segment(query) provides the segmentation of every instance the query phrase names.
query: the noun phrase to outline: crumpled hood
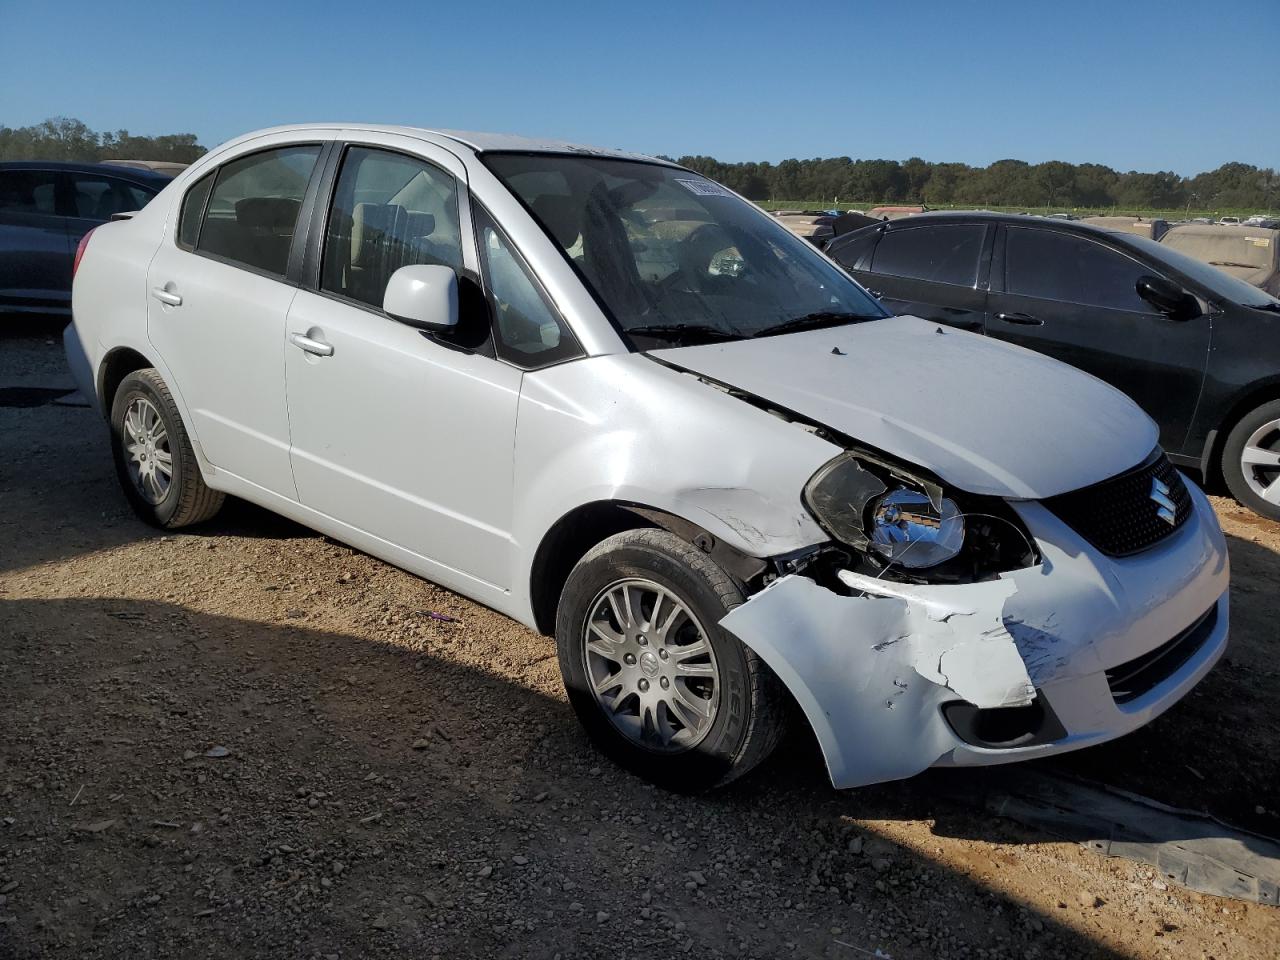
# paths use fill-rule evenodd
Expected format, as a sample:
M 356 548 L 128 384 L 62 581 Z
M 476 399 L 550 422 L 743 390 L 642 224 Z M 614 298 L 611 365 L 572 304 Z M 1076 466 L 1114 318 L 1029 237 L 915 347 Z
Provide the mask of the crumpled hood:
M 963 491 L 1022 499 L 1041 499 L 1098 482 L 1139 464 L 1158 442 L 1154 422 L 1122 393 L 1088 374 L 1023 348 L 912 317 L 892 318 L 782 336 L 652 351 L 653 357 L 748 392 L 932 472 Z

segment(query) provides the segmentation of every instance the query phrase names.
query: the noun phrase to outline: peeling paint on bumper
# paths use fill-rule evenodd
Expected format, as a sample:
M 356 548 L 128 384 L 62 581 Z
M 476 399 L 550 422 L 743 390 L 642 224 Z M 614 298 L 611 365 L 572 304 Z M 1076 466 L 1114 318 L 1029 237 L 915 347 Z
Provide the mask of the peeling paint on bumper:
M 816 733 L 834 786 L 842 788 L 908 777 L 934 765 L 977 765 L 1007 762 L 1071 750 L 1117 737 L 1149 722 L 1184 696 L 1208 671 L 1225 650 L 1228 629 L 1226 544 L 1204 494 L 1190 484 L 1194 513 L 1172 536 L 1144 554 L 1119 559 L 1103 556 L 1037 502 L 1013 504 L 1040 546 L 1042 563 L 986 583 L 955 586 L 911 586 L 844 574 L 841 579 L 864 596 L 842 596 L 799 575 L 782 578 L 725 617 L 721 623 L 763 658 L 792 692 Z M 942 716 L 942 704 L 962 699 L 983 708 L 1025 704 L 1043 696 L 1066 731 L 1065 737 L 1032 746 L 987 749 L 964 742 Z M 1217 604 L 1217 619 L 1212 631 L 1186 661 L 1136 699 L 1120 706 L 1112 696 L 1105 672 L 1161 646 Z

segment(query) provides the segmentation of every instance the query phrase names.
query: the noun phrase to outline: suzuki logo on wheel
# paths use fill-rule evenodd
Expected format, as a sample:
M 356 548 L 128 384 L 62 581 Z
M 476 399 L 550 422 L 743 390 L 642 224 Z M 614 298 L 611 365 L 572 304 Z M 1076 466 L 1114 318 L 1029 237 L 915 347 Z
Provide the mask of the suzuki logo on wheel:
M 1150 499 L 1158 505 L 1157 516 L 1172 526 L 1176 524 L 1176 506 L 1170 495 L 1170 487 L 1158 478 L 1153 478 Z

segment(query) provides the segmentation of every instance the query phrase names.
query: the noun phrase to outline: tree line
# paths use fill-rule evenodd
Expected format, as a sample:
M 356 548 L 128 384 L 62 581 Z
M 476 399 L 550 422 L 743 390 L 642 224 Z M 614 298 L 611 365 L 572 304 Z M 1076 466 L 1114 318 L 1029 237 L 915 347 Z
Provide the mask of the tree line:
M 856 160 L 846 157 L 760 162 L 724 163 L 707 156 L 682 156 L 676 161 L 754 200 L 822 200 L 832 203 L 896 202 L 934 206 L 957 205 L 1023 207 L 1162 209 L 1183 208 L 1252 208 L 1262 211 L 1280 206 L 1280 177 L 1274 169 L 1233 162 L 1188 178 L 1172 172 L 1121 172 L 1101 164 L 1052 161 L 1035 164 L 1009 158 L 983 167 L 944 162 L 934 163 L 915 157 L 905 160 Z
M 1280 205 L 1280 177 L 1274 169 L 1233 162 L 1188 178 L 1172 172 L 1121 172 L 1100 164 L 1074 164 L 1058 161 L 1033 164 L 1008 158 L 980 168 L 961 163 L 929 162 L 915 156 L 907 160 L 856 160 L 846 157 L 760 162 L 724 163 L 708 156 L 683 156 L 677 162 L 722 183 L 753 200 L 800 200 L 839 203 L 896 202 L 936 206 L 959 205 L 1021 207 L 1168 209 L 1250 208 L 1270 211 Z M 191 133 L 150 136 L 132 135 L 126 130 L 95 132 L 80 120 L 58 117 L 29 127 L 0 126 L 0 160 L 38 159 L 92 162 L 108 159 L 136 159 L 192 162 L 207 151 Z
M 131 134 L 126 130 L 95 132 L 79 120 L 60 117 L 49 119 L 32 126 L 13 128 L 0 124 L 0 160 L 43 160 L 93 162 L 110 159 L 134 159 L 190 163 L 204 154 L 207 149 L 198 143 L 195 134 L 186 133 L 157 136 L 140 136 Z

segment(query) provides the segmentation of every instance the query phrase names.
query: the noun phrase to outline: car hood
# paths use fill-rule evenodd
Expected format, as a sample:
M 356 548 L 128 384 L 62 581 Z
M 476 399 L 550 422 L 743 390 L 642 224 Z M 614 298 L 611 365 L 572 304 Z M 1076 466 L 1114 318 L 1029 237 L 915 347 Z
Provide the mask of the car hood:
M 964 491 L 1021 499 L 1041 499 L 1090 485 L 1141 463 L 1157 443 L 1156 425 L 1127 396 L 1088 374 L 1023 348 L 911 317 L 894 317 L 819 330 L 757 339 L 650 351 L 657 359 L 749 393 L 931 472 Z

